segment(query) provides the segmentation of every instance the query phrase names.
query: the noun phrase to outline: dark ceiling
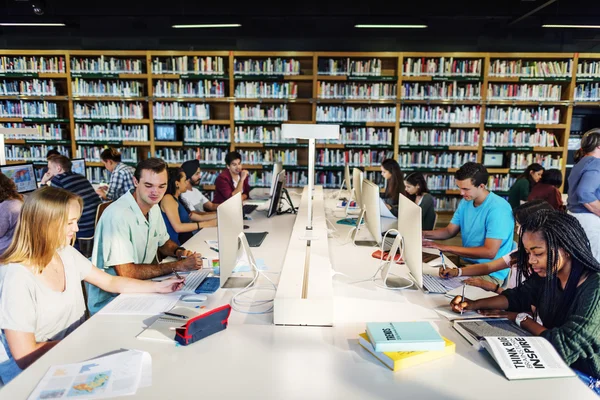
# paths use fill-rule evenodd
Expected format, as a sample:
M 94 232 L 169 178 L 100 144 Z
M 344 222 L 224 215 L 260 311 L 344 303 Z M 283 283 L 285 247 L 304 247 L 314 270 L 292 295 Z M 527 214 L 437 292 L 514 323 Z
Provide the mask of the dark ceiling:
M 0 27 L 0 48 L 174 49 L 283 50 L 430 51 L 571 51 L 589 52 L 600 51 L 600 29 L 547 29 L 540 27 L 544 23 L 579 24 L 600 24 L 600 1 L 562 0 L 518 0 L 440 1 L 434 0 L 381 2 L 375 1 L 268 2 L 254 1 L 148 1 L 108 0 L 90 1 L 78 0 L 0 0 L 0 22 L 61 22 L 68 25 L 62 28 L 16 27 Z M 355 29 L 354 24 L 403 23 L 426 24 L 429 28 L 420 30 L 392 29 Z M 242 28 L 174 30 L 171 25 L 189 23 L 240 23 Z M 32 4 L 41 7 L 44 15 L 34 15 Z M 541 9 L 526 17 L 537 8 Z

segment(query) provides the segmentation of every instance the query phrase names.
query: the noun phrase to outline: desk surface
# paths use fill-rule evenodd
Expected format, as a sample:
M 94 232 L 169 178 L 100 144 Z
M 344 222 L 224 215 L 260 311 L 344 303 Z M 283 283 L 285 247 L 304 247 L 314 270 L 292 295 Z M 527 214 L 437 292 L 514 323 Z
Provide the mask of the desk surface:
M 134 338 L 153 317 L 95 315 L 0 391 L 0 399 L 25 399 L 51 365 L 82 361 L 119 348 L 133 348 L 150 352 L 153 362 L 153 383 L 151 387 L 143 388 L 132 398 L 147 399 L 153 398 L 292 399 L 387 399 L 391 398 L 446 399 L 567 398 L 580 400 L 598 398 L 576 378 L 527 381 L 508 381 L 488 353 L 475 351 L 451 326 L 449 322 L 436 314 L 431 308 L 447 303 L 448 299 L 441 295 L 429 295 L 417 290 L 389 291 L 378 288 L 371 282 L 349 283 L 370 277 L 378 268 L 378 261 L 369 256 L 373 250 L 342 243 L 350 227 L 335 224 L 341 239 L 330 239 L 331 261 L 338 275 L 334 277 L 335 326 L 330 328 L 273 326 L 273 314 L 253 315 L 232 312 L 228 329 L 187 347 L 177 347 L 173 344 L 144 341 Z M 444 336 L 456 343 L 456 354 L 415 367 L 395 372 L 390 371 L 358 344 L 357 335 L 364 331 L 366 321 L 405 321 L 425 318 L 434 321 Z M 279 271 L 284 258 L 295 215 L 282 215 L 267 219 L 264 212 L 253 212 L 248 231 L 270 231 L 261 247 L 252 249 L 255 257 L 264 259 L 271 273 Z M 209 258 L 216 256 L 203 241 L 216 238 L 216 227 L 201 231 L 186 244 L 188 248 L 199 250 Z M 211 296 L 206 304 L 208 309 L 228 303 L 234 291 L 221 289 Z M 398 265 L 394 273 L 407 276 L 407 271 Z M 336 219 L 328 211 L 329 218 L 334 224 Z M 277 279 L 278 274 L 271 274 L 271 279 Z

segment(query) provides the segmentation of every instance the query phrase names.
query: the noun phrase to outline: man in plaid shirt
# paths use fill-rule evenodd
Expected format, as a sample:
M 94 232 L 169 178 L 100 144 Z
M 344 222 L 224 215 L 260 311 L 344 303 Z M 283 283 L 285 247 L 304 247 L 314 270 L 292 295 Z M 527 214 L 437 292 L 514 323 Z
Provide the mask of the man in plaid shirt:
M 107 148 L 100 155 L 102 161 L 105 167 L 111 174 L 109 185 L 108 187 L 104 186 L 96 190 L 99 196 L 104 200 L 116 200 L 129 191 L 134 188 L 133 178 L 135 169 L 121 162 L 121 154 L 115 149 L 111 148 Z

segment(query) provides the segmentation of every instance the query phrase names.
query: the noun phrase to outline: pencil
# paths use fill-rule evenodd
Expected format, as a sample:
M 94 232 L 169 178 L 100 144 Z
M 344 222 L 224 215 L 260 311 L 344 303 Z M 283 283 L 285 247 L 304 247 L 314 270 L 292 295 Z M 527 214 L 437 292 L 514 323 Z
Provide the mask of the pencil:
M 465 289 L 466 285 L 464 284 L 463 283 L 462 294 L 461 303 L 464 302 L 465 298 Z M 461 305 L 461 316 L 463 313 L 463 309 Z

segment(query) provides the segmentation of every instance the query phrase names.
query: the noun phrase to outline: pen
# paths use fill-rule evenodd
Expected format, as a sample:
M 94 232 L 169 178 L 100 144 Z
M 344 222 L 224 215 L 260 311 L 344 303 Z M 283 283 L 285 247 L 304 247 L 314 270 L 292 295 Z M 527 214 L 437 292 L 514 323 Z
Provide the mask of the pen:
M 447 270 L 446 269 L 445 259 L 443 254 L 441 250 L 439 252 L 441 258 L 442 264 L 442 266 L 443 270 Z
M 218 248 L 210 247 L 210 249 L 216 252 L 219 252 L 219 249 Z
M 465 298 L 465 289 L 466 285 L 464 284 L 463 283 L 462 294 L 461 303 L 464 302 Z M 463 314 L 463 310 L 461 306 L 461 315 Z
M 175 275 L 177 279 L 182 279 L 182 278 L 173 267 L 173 272 Z
M 183 319 L 188 319 L 188 317 L 180 314 L 178 314 L 167 312 L 163 312 L 164 315 L 175 317 Z

